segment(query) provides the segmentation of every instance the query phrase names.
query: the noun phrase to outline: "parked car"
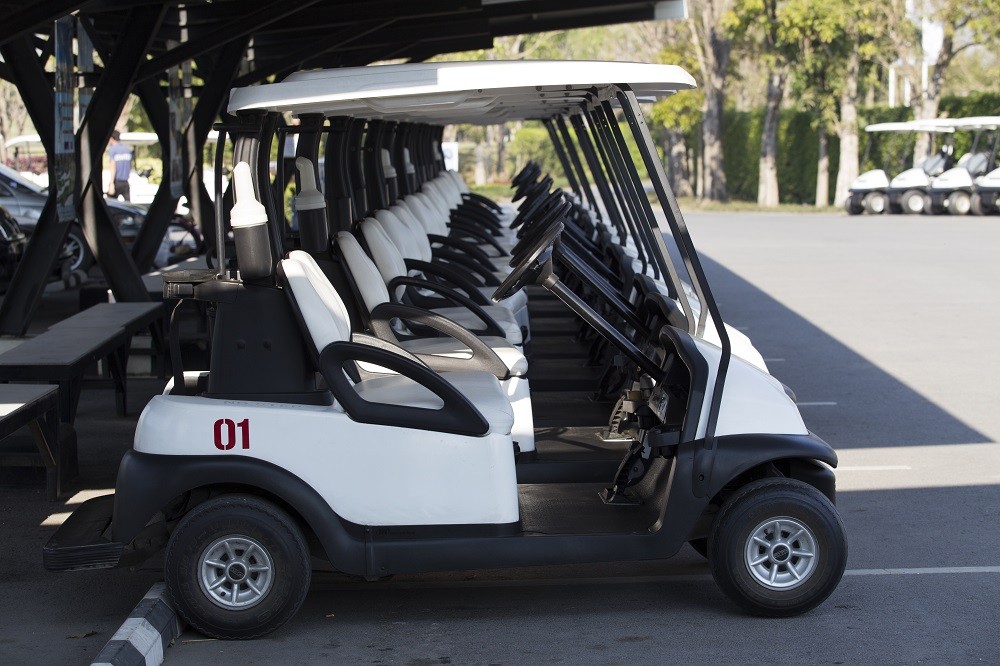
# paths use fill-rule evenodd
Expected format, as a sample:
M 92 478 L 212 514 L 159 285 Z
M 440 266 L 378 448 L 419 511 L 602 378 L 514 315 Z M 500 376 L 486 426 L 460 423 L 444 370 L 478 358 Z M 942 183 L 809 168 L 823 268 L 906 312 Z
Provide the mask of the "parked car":
M 27 236 L 31 236 L 48 196 L 47 188 L 42 188 L 23 177 L 20 173 L 0 163 L 0 205 L 10 213 Z M 93 264 L 94 259 L 86 242 L 79 222 L 74 222 L 67 235 L 62 253 L 70 271 L 85 270 Z M 117 228 L 138 228 L 144 219 L 145 211 L 140 207 L 115 199 L 105 199 Z
M 0 285 L 6 287 L 12 277 L 18 263 L 23 255 L 27 242 L 26 236 L 11 213 L 0 205 Z

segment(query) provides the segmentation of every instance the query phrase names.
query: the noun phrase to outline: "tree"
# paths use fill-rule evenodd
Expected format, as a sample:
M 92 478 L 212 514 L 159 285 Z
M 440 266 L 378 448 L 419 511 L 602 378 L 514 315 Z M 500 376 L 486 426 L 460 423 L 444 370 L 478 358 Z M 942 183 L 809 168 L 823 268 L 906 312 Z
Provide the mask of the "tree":
M 1000 0 L 927 0 L 917 5 L 918 11 L 915 16 L 911 11 L 912 4 L 902 0 L 890 0 L 888 6 L 890 13 L 888 26 L 895 53 L 899 59 L 897 63 L 904 78 L 911 82 L 920 82 L 917 93 L 912 102 L 916 119 L 928 119 L 937 117 L 941 98 L 950 67 L 958 55 L 977 45 L 1000 41 Z M 923 28 L 915 22 L 919 19 L 926 19 L 930 24 L 940 26 L 941 44 L 936 56 L 929 54 L 932 58 L 924 73 Z M 914 152 L 914 165 L 923 160 L 928 154 L 930 139 L 926 133 L 918 133 Z
M 773 207 L 779 204 L 779 186 L 777 176 L 777 156 L 779 115 L 791 64 L 797 53 L 797 41 L 792 33 L 785 29 L 787 24 L 796 25 L 801 19 L 797 12 L 803 5 L 784 0 L 735 0 L 732 8 L 723 18 L 723 23 L 734 44 L 754 57 L 767 73 L 767 90 L 759 159 L 758 205 Z
M 5 142 L 9 139 L 19 135 L 34 132 L 34 128 L 20 95 L 15 85 L 7 81 L 0 79 L 0 162 L 5 163 L 10 156 L 5 149 Z
M 689 21 L 694 49 L 702 76 L 702 86 L 704 97 L 702 131 L 702 150 L 704 165 L 702 195 L 707 199 L 723 201 L 728 200 L 722 141 L 726 78 L 730 67 L 731 41 L 722 26 L 722 19 L 731 8 L 733 0 L 690 0 L 688 7 L 691 15 Z

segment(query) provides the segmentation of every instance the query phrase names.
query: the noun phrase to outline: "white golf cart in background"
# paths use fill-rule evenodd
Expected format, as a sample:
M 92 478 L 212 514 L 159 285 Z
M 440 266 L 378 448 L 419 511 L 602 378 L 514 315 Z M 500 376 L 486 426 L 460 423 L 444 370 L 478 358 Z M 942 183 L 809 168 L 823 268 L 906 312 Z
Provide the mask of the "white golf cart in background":
M 894 213 L 919 214 L 923 211 L 925 193 L 932 177 L 941 173 L 951 165 L 952 145 L 949 139 L 918 166 L 903 171 L 890 180 L 885 169 L 873 169 L 859 175 L 850 186 L 848 199 L 845 204 L 847 212 L 852 215 L 864 213 L 871 214 Z M 902 133 L 927 132 L 934 139 L 938 133 L 949 137 L 955 131 L 943 121 L 908 121 L 870 124 L 864 128 L 867 133 Z M 867 162 L 874 142 L 869 135 L 862 163 Z
M 165 548 L 165 576 L 171 597 L 189 624 L 212 637 L 251 638 L 275 630 L 295 614 L 309 589 L 311 554 L 341 572 L 376 579 L 390 574 L 667 558 L 687 543 L 699 545 L 721 590 L 749 613 L 786 617 L 813 609 L 834 591 L 845 569 L 848 542 L 834 504 L 836 453 L 806 428 L 789 392 L 766 371 L 732 354 L 730 338 L 637 102 L 692 88 L 695 81 L 679 67 L 628 63 L 528 61 L 408 64 L 302 72 L 277 83 L 233 90 L 228 109 L 239 122 L 218 128 L 233 137 L 235 258 L 219 239 L 218 271 L 186 271 L 165 275 L 165 295 L 214 304 L 211 369 L 186 373 L 177 358 L 172 382 L 144 410 L 118 474 L 115 494 L 84 502 L 42 549 L 46 568 L 59 571 L 129 566 Z M 532 375 L 540 323 L 532 321 L 530 345 L 512 316 L 523 289 L 580 319 L 623 369 L 615 413 L 621 463 L 603 482 L 581 481 L 571 460 L 565 474 L 548 482 L 524 482 L 516 439 L 514 399 L 500 383 L 522 368 Z M 535 172 L 518 186 L 519 214 L 469 193 L 455 173 L 444 171 L 440 143 L 443 124 L 545 120 L 577 177 L 595 180 L 618 217 L 609 222 Z M 378 227 L 396 223 L 382 212 L 396 208 L 409 232 L 448 249 L 449 267 L 490 265 L 497 275 L 490 314 L 469 299 L 467 307 L 497 332 L 482 336 L 415 305 L 434 284 L 419 280 L 417 293 L 407 292 L 413 262 L 382 284 L 394 241 Z M 269 173 L 270 150 L 288 112 L 317 130 L 299 145 L 298 238 L 292 239 Z M 656 283 L 637 294 L 601 268 L 616 257 Z M 656 204 L 646 199 L 625 134 L 630 136 L 652 181 Z M 378 267 L 339 282 L 329 266 L 351 261 L 367 267 L 366 251 Z M 651 303 L 672 313 L 648 335 L 635 336 Z M 350 309 L 368 303 L 354 291 L 394 300 L 373 306 L 360 331 Z M 327 136 L 324 180 L 311 173 L 321 137 Z M 579 141 L 558 141 L 554 126 L 584 128 Z M 446 337 L 421 338 L 416 335 L 434 324 Z M 572 443 L 577 431 L 567 426 L 560 436 Z
M 973 142 L 969 152 L 963 155 L 954 166 L 933 179 L 927 189 L 926 211 L 935 214 L 947 213 L 953 215 L 965 215 L 971 212 L 982 213 L 981 196 L 979 201 L 975 201 L 977 181 L 996 169 L 998 149 L 1000 145 L 1000 116 L 982 116 L 956 119 L 951 121 L 956 130 L 973 132 Z M 991 181 L 987 181 L 987 190 Z

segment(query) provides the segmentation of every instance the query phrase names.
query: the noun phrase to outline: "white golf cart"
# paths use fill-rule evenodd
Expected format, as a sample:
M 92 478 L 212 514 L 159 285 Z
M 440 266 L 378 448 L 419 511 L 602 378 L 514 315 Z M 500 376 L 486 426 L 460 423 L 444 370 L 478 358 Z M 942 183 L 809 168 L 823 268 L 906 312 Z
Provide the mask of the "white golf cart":
M 42 551 L 50 571 L 133 565 L 166 546 L 165 575 L 169 592 L 186 621 L 211 637 L 250 638 L 276 629 L 296 613 L 310 585 L 310 554 L 323 558 L 339 571 L 372 579 L 398 573 L 667 558 L 688 542 L 700 543 L 720 589 L 748 612 L 770 616 L 795 615 L 821 604 L 837 586 L 846 564 L 847 540 L 835 507 L 834 450 L 808 430 L 781 382 L 733 354 L 726 329 L 636 100 L 694 87 L 692 78 L 678 67 L 625 62 L 422 63 L 301 73 L 276 84 L 233 90 L 228 109 L 240 122 L 219 129 L 233 134 L 235 265 L 220 257 L 218 270 L 175 274 L 163 286 L 169 297 L 212 302 L 215 320 L 210 372 L 185 373 L 179 364 L 168 387 L 146 407 L 120 467 L 115 494 L 85 502 L 66 520 Z M 384 336 L 358 333 L 349 308 L 351 284 L 334 281 L 323 267 L 334 232 L 334 257 L 345 259 L 356 244 L 378 255 L 376 217 L 362 219 L 373 201 L 390 196 L 402 173 L 414 208 L 435 207 L 452 225 L 453 250 L 480 262 L 485 252 L 502 277 L 492 296 L 501 306 L 529 286 L 564 304 L 621 355 L 630 371 L 617 408 L 623 436 L 620 466 L 603 482 L 518 483 L 513 407 L 487 351 L 519 347 L 519 330 L 503 327 L 489 344 L 423 313 L 397 309 Z M 627 316 L 597 268 L 605 257 L 581 256 L 607 229 L 540 180 L 525 176 L 520 217 L 464 191 L 455 174 L 443 171 L 439 128 L 446 123 L 539 119 L 608 125 L 580 144 L 594 170 L 599 185 L 642 190 L 617 114 L 621 115 L 653 183 L 660 216 L 638 197 L 616 198 L 636 213 L 621 218 L 642 265 L 673 284 L 685 316 L 662 326 L 640 345 L 606 313 Z M 300 249 L 289 250 L 288 233 L 267 174 L 272 142 L 285 111 L 328 131 L 325 204 L 315 196 L 315 178 L 303 177 L 298 201 Z M 434 322 L 473 351 L 467 369 L 432 370 L 433 353 L 416 354 L 389 339 L 420 327 Z M 352 135 L 336 133 L 344 118 L 366 119 L 354 150 L 338 153 L 329 146 Z M 379 191 L 345 201 L 332 173 L 349 173 L 348 185 Z M 351 229 L 325 228 L 327 211 L 347 214 Z M 352 272 L 356 289 L 377 288 L 378 270 L 365 282 Z M 388 140 L 390 123 L 406 137 Z M 313 168 L 304 154 L 299 170 Z
M 927 190 L 927 212 L 935 214 L 948 213 L 952 215 L 966 215 L 973 211 L 974 199 L 977 181 L 996 169 L 998 149 L 1000 145 L 1000 116 L 982 116 L 956 119 L 952 122 L 956 130 L 973 132 L 973 142 L 969 152 L 962 156 L 953 168 L 948 169 L 932 180 Z M 981 203 L 975 205 L 981 209 Z
M 863 173 L 856 178 L 849 189 L 850 195 L 845 204 L 847 212 L 852 215 L 864 213 L 872 214 L 893 213 L 918 214 L 923 211 L 925 193 L 932 177 L 941 173 L 950 165 L 952 143 L 946 140 L 935 152 L 916 167 L 902 171 L 890 181 L 885 169 L 875 169 Z M 950 135 L 955 130 L 940 121 L 907 121 L 870 124 L 864 128 L 867 133 L 899 133 L 928 132 L 933 139 L 937 134 Z M 866 162 L 872 150 L 873 140 L 869 137 L 862 162 Z

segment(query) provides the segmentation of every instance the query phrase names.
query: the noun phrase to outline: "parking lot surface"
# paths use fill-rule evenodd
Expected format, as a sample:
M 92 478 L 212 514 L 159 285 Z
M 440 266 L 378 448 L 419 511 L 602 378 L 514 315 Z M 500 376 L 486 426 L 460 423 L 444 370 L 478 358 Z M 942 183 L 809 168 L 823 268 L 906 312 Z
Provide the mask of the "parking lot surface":
M 851 217 L 819 214 L 698 213 L 687 217 L 726 321 L 749 335 L 776 377 L 795 390 L 806 425 L 839 449 L 838 502 L 851 541 L 847 575 L 834 595 L 815 611 L 793 619 L 765 620 L 743 616 L 718 591 L 703 560 L 687 547 L 671 561 L 408 576 L 372 583 L 319 573 L 300 615 L 273 635 L 247 643 L 214 642 L 188 630 L 167 653 L 168 664 L 252 664 L 361 663 L 386 664 L 687 663 L 997 663 L 1000 659 L 1000 518 L 1000 350 L 995 333 L 1000 327 L 1000 218 Z M 52 527 L 35 527 L 41 511 L 12 517 L 6 505 L 4 522 L 30 534 L 30 552 L 11 554 L 20 568 L 0 570 L 1 652 L 20 662 L 80 663 L 95 654 L 156 576 L 118 572 L 58 576 L 43 574 L 37 549 Z M 105 436 L 122 440 L 90 454 L 80 434 L 85 483 L 109 483 L 117 457 L 128 445 L 128 420 Z M 0 499 L 24 507 L 15 490 L 4 490 Z M 67 638 L 68 634 L 89 629 L 99 633 L 91 638 Z M 86 455 L 103 455 L 103 472 Z M 41 504 L 50 513 L 69 509 Z

